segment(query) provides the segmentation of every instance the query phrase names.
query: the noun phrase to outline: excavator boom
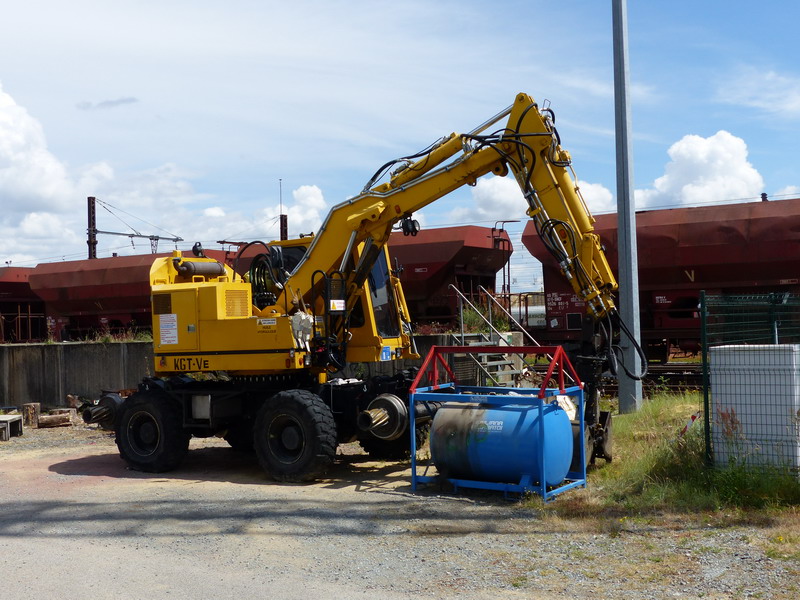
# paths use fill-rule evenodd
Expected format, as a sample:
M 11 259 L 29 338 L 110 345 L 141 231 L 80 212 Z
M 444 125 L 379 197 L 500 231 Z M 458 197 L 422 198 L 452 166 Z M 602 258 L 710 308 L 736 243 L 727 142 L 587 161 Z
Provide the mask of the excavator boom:
M 594 232 L 593 219 L 582 198 L 572 171 L 569 153 L 560 147 L 552 110 L 542 111 L 530 96 L 519 93 L 513 105 L 468 134 L 450 134 L 417 160 L 402 162 L 388 182 L 369 187 L 357 196 L 332 208 L 305 256 L 288 279 L 284 294 L 304 290 L 316 270 L 348 272 L 352 291 L 360 286 L 379 251 L 388 241 L 393 228 L 398 222 L 464 185 L 474 185 L 478 178 L 489 173 L 499 176 L 512 172 L 528 205 L 528 213 L 577 294 L 586 301 L 588 309 L 595 319 L 603 318 L 614 306 L 612 295 L 618 286 L 601 248 L 599 238 Z M 354 247 L 364 242 L 369 250 L 353 270 L 348 270 L 347 262 Z M 507 116 L 506 125 L 490 133 L 483 133 Z

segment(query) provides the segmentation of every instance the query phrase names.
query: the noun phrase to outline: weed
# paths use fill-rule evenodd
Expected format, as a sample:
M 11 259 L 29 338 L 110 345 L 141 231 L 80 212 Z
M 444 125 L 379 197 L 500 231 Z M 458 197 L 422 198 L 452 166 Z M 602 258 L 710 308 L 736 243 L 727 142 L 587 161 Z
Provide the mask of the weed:
M 781 531 L 769 536 L 766 541 L 765 553 L 769 558 L 796 561 L 800 560 L 800 536 L 790 532 Z
M 95 332 L 87 335 L 83 340 L 84 342 L 108 344 L 109 343 L 132 342 L 153 342 L 152 334 L 150 331 L 133 328 L 131 329 L 118 330 L 112 331 L 108 330 Z
M 659 563 L 663 561 L 663 557 L 658 555 L 654 555 L 646 557 L 649 561 Z
M 488 311 L 481 307 L 480 312 L 470 308 L 463 310 L 463 319 L 464 331 L 467 333 L 489 333 L 490 329 L 488 322 Z M 508 319 L 502 313 L 498 315 L 495 310 L 493 313 L 491 322 L 495 329 L 499 331 L 507 331 L 509 327 Z
M 702 426 L 695 425 L 682 436 L 678 436 L 689 416 L 695 413 L 700 402 L 699 393 L 684 394 L 657 394 L 648 399 L 637 413 L 614 416 L 615 461 L 590 470 L 587 494 L 571 494 L 544 510 L 562 517 L 597 519 L 600 532 L 615 538 L 623 532 L 626 522 L 618 520 L 624 515 L 645 515 L 667 510 L 671 512 L 698 513 L 717 526 L 748 524 L 768 525 L 771 519 L 767 511 L 776 508 L 800 505 L 800 479 L 784 471 L 764 469 L 754 470 L 735 464 L 725 468 L 709 467 L 705 462 L 705 447 Z

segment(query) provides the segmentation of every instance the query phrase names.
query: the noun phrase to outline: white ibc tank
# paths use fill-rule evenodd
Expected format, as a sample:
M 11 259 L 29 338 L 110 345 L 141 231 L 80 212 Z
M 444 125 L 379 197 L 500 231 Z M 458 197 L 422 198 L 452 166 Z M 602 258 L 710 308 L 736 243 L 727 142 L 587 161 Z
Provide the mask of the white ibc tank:
M 709 348 L 712 435 L 715 463 L 719 465 L 737 464 L 760 465 L 771 465 L 782 468 L 800 469 L 800 345 L 729 345 Z

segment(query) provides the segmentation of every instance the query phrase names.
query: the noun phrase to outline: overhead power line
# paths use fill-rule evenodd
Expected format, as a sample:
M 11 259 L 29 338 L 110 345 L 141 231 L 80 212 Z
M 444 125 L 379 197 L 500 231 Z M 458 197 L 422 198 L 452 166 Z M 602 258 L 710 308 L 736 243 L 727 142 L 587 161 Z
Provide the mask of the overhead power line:
M 101 234 L 123 236 L 129 237 L 133 244 L 133 238 L 141 238 L 150 239 L 151 253 L 156 253 L 159 240 L 164 239 L 175 242 L 183 241 L 183 237 L 175 236 L 168 237 L 155 235 L 145 235 L 141 234 L 135 229 L 126 223 L 119 216 L 114 215 L 136 233 L 127 233 L 98 230 L 96 226 L 96 203 L 100 202 L 103 207 L 111 213 L 114 214 L 109 208 L 111 205 L 98 200 L 94 197 L 87 197 L 88 225 L 87 231 L 88 235 L 87 243 L 88 247 L 88 258 L 93 259 L 97 258 L 97 234 Z M 158 229 L 165 230 L 154 226 Z M 148 222 L 141 219 L 144 222 Z

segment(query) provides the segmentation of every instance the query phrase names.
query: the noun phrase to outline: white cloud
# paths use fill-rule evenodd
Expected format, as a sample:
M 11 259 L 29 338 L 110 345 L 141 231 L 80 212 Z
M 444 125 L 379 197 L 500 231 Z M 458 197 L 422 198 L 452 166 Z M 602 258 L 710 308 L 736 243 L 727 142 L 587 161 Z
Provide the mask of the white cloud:
M 500 177 L 490 176 L 481 178 L 471 190 L 473 205 L 453 209 L 448 214 L 448 220 L 452 223 L 465 223 L 514 219 L 526 219 L 525 213 L 527 206 L 517 183 L 512 177 Z
M 39 240 L 60 237 L 64 230 L 63 221 L 60 217 L 51 213 L 34 212 L 26 215 L 22 220 L 19 227 L 20 233 L 29 238 L 33 238 Z
M 87 196 L 96 195 L 97 191 L 101 189 L 114 180 L 115 176 L 113 168 L 107 162 L 100 162 L 82 168 L 78 170 L 77 175 L 78 180 L 76 185 L 78 193 L 82 196 Z
M 292 191 L 293 204 L 283 204 L 283 213 L 287 215 L 289 237 L 296 237 L 302 233 L 306 234 L 318 230 L 327 211 L 328 206 L 319 187 L 315 185 L 303 185 Z M 279 217 L 281 213 L 281 205 L 277 204 L 259 209 L 246 227 L 241 230 L 237 236 L 246 235 L 247 239 L 258 238 L 267 241 L 278 239 L 280 234 Z
M 70 198 L 74 192 L 74 185 L 65 167 L 47 148 L 44 132 L 38 121 L 29 114 L 26 109 L 18 105 L 12 97 L 4 91 L 0 84 L 0 192 L 2 196 L 4 210 L 10 212 L 20 212 L 30 210 L 45 210 L 60 212 L 68 208 Z
M 774 195 L 780 198 L 796 198 L 800 197 L 800 186 L 796 185 L 788 185 L 776 191 Z
M 71 169 L 48 149 L 45 133 L 39 121 L 0 88 L 0 197 L 4 211 L 0 216 L 0 258 L 30 265 L 42 260 L 85 257 L 86 196 L 95 196 L 113 206 L 114 218 L 99 204 L 97 209 L 98 229 L 131 233 L 131 229 L 150 235 L 170 235 L 164 229 L 185 229 L 190 232 L 203 231 L 214 237 L 213 230 L 226 213 L 219 206 L 208 209 L 203 220 L 185 209 L 209 199 L 194 190 L 190 181 L 195 174 L 170 163 L 118 177 L 110 164 L 101 162 Z M 124 239 L 100 235 L 100 256 L 104 247 L 120 251 L 149 251 L 148 241 L 128 245 Z M 246 222 L 239 216 L 241 227 Z
M 163 211 L 182 205 L 189 205 L 193 203 L 210 199 L 210 195 L 200 194 L 195 191 L 191 183 L 196 174 L 173 163 L 167 163 L 156 167 L 132 173 L 124 177 L 118 178 L 109 183 L 106 193 L 111 203 L 134 208 L 140 211 L 144 209 L 157 209 L 162 218 L 166 216 Z M 116 202 L 112 201 L 111 197 L 115 198 Z
M 800 78 L 784 75 L 771 70 L 763 70 L 755 67 L 748 66 L 740 68 L 736 74 L 728 80 L 718 86 L 717 99 L 723 102 L 760 109 L 771 115 L 776 115 L 787 118 L 800 118 Z
M 718 201 L 728 201 L 758 197 L 764 188 L 763 178 L 748 160 L 747 146 L 743 140 L 725 131 L 720 131 L 706 139 L 698 135 L 687 135 L 670 147 L 668 153 L 671 160 L 666 166 L 664 175 L 656 179 L 651 189 L 635 190 L 637 208 L 652 208 L 682 205 L 694 205 Z
M 96 196 L 100 202 L 97 207 L 98 230 L 184 238 L 184 245 L 194 241 L 215 242 L 235 233 L 237 242 L 246 233 L 245 240 L 259 238 L 270 240 L 279 238 L 279 204 L 251 212 L 225 210 L 224 206 L 210 205 L 213 195 L 197 193 L 191 181 L 199 175 L 172 162 L 118 175 L 110 164 L 104 161 L 71 169 L 48 150 L 44 131 L 39 122 L 0 89 L 0 190 L 4 211 L 0 216 L 0 258 L 22 266 L 30 266 L 41 261 L 85 258 L 86 196 Z M 322 191 L 315 185 L 302 185 L 292 192 L 293 202 L 283 210 L 289 216 L 290 236 L 318 230 L 327 207 Z M 99 237 L 98 255 L 149 252 L 151 247 L 148 240 L 101 235 Z M 170 248 L 173 243 L 161 240 L 159 250 Z
M 226 214 L 224 209 L 220 207 L 214 206 L 216 207 L 210 207 L 203 210 L 203 216 L 213 218 L 220 218 L 225 217 Z
M 306 210 L 318 211 L 326 208 L 327 204 L 319 187 L 315 185 L 304 185 L 291 192 L 297 206 L 301 207 Z
M 448 213 L 448 222 L 455 223 L 491 222 L 502 220 L 519 220 L 524 224 L 528 219 L 526 212 L 528 208 L 517 183 L 513 177 L 498 177 L 490 176 L 479 179 L 472 191 L 473 205 L 456 208 Z M 602 185 L 579 181 L 578 186 L 588 208 L 592 213 L 616 211 L 613 193 Z
M 613 193 L 607 188 L 601 184 L 583 182 L 579 180 L 578 185 L 581 193 L 588 208 L 591 213 L 600 213 L 615 212 L 617 208 L 615 197 Z

